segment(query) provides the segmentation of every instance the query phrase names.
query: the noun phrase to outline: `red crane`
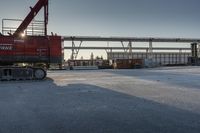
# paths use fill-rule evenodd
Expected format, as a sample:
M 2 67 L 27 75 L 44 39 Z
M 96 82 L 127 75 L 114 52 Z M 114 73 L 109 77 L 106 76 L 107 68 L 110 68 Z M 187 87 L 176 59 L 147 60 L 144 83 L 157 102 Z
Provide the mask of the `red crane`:
M 57 64 L 62 67 L 62 63 L 64 60 L 64 50 L 63 41 L 61 36 L 55 36 L 53 35 L 49 36 L 47 35 L 48 13 L 48 0 L 38 0 L 34 7 L 29 7 L 32 9 L 29 13 L 19 26 L 14 33 L 15 34 L 4 35 L 0 35 L 0 80 L 7 80 L 30 79 L 44 79 L 46 76 L 46 71 L 44 68 L 40 67 L 33 67 L 35 66 L 27 67 L 31 64 L 47 64 L 47 66 L 50 64 Z M 30 35 L 22 36 L 22 35 L 34 18 L 43 7 L 44 9 L 44 35 L 42 36 Z M 20 63 L 25 63 L 29 65 L 24 67 L 18 66 L 15 65 Z

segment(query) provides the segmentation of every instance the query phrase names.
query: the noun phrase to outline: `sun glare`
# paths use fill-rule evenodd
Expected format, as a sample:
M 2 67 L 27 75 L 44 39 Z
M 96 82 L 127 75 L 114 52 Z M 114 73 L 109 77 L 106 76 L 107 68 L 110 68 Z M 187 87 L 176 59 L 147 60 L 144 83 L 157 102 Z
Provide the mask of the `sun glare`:
M 21 33 L 21 37 L 25 37 L 26 36 L 25 33 Z

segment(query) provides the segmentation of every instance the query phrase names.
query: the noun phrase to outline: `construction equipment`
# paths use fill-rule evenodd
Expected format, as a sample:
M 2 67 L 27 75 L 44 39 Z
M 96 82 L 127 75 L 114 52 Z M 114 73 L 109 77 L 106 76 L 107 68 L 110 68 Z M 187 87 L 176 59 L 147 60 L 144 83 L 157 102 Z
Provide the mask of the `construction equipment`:
M 14 80 L 35 79 L 40 80 L 46 78 L 46 72 L 44 65 L 39 67 L 34 64 L 46 64 L 45 66 L 47 67 L 51 64 L 57 64 L 61 67 L 64 60 L 64 45 L 63 40 L 61 36 L 53 35 L 49 36 L 47 35 L 48 13 L 48 0 L 39 0 L 34 7 L 30 7 L 31 10 L 24 20 L 21 23 L 14 33 L 8 33 L 8 35 L 0 34 L 0 80 Z M 33 20 L 38 13 L 44 7 L 44 35 L 40 36 L 32 35 L 26 35 L 26 30 L 29 25 Z M 25 64 L 25 66 L 19 66 L 19 62 L 21 64 Z

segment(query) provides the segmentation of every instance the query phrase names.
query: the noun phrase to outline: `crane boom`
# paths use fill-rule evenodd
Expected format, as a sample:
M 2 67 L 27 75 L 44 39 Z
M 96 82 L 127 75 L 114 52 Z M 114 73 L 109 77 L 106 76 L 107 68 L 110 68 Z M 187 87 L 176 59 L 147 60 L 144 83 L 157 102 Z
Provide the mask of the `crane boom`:
M 45 35 L 47 35 L 47 31 L 48 15 L 48 0 L 38 0 L 38 1 L 33 8 L 31 7 L 30 6 L 31 10 L 29 13 L 17 29 L 13 35 L 16 36 L 20 36 L 28 26 L 31 22 L 41 9 L 43 6 L 44 8 L 44 17 L 45 31 Z

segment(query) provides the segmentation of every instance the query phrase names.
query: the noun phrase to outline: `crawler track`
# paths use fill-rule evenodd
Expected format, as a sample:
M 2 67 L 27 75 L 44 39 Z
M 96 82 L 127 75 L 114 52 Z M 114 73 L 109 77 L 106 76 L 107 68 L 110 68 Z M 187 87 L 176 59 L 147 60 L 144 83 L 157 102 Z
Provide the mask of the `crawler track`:
M 2 81 L 19 80 L 44 80 L 42 79 L 46 78 L 46 71 L 42 68 L 25 67 L 9 67 L 5 66 L 7 67 L 0 67 L 0 80 Z

